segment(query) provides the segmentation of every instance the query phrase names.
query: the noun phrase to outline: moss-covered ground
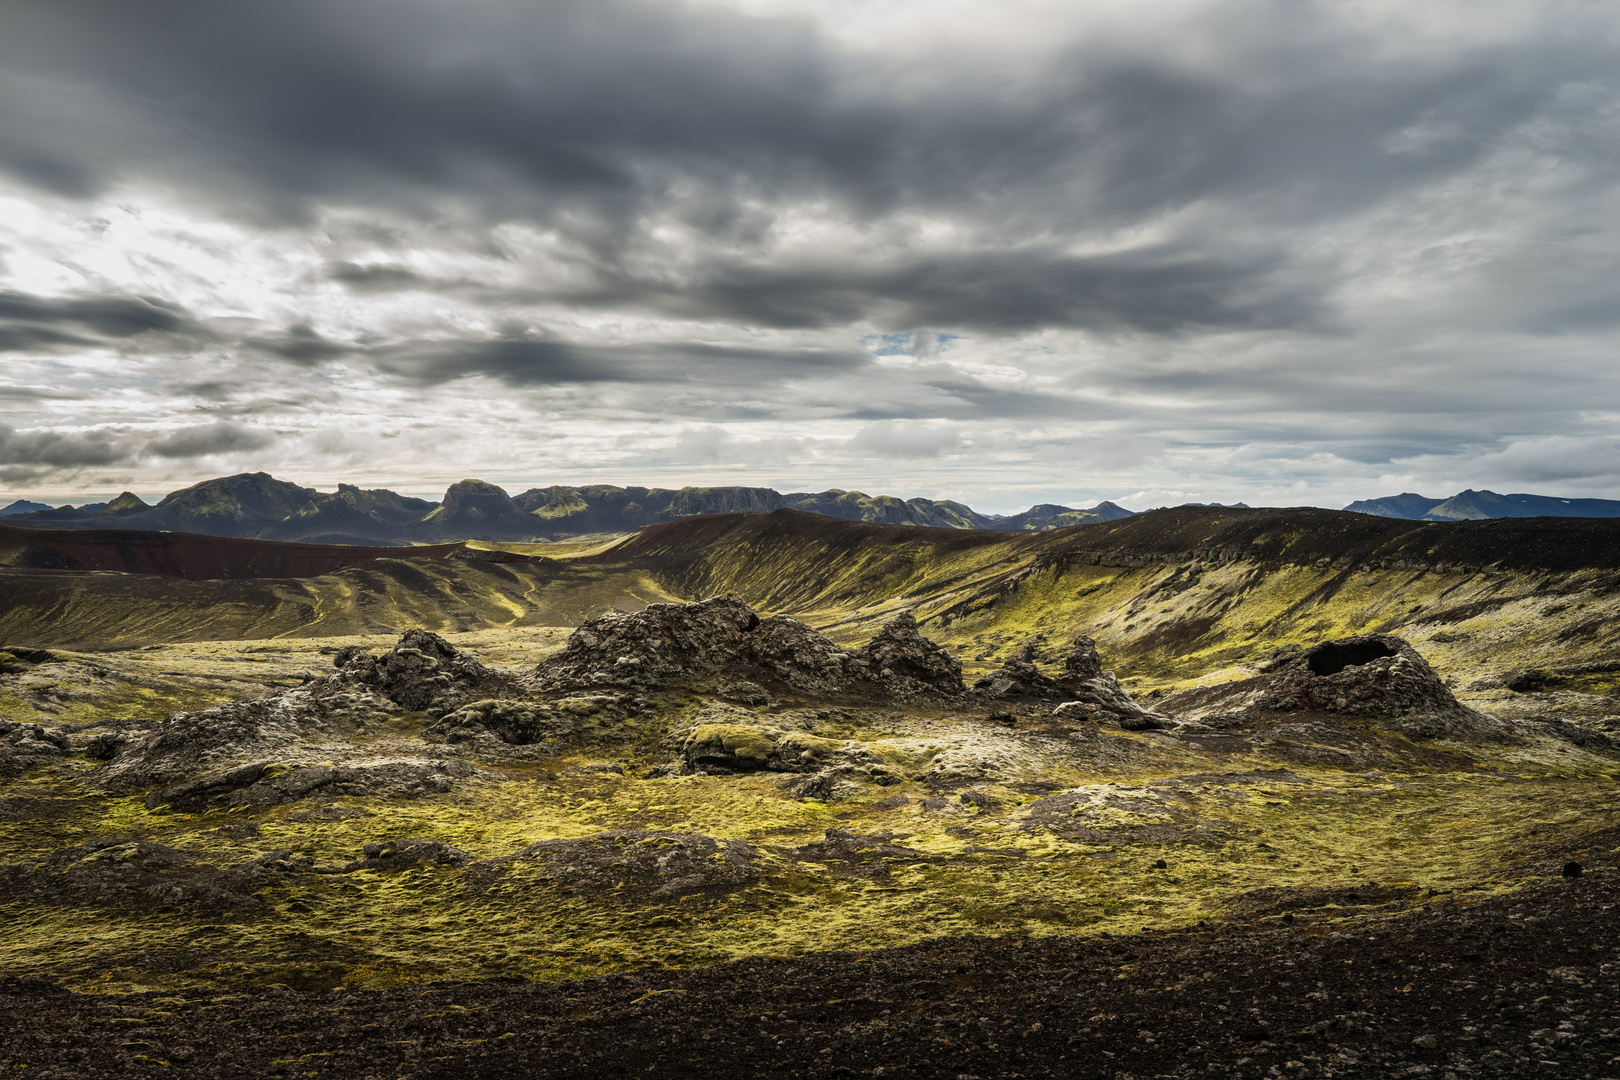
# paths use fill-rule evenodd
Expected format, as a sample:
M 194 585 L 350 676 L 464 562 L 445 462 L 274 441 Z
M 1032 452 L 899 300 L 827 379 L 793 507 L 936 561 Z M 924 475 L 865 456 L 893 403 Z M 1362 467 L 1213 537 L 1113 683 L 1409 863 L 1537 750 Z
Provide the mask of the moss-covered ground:
M 740 890 L 657 901 L 627 890 L 580 896 L 521 859 L 490 872 L 443 866 L 299 875 L 262 891 L 256 911 L 0 901 L 0 971 L 45 976 L 82 989 L 252 984 L 377 987 L 425 980 L 503 977 L 550 979 L 627 968 L 698 965 L 731 958 L 896 945 L 947 934 L 1092 934 L 1184 925 L 1227 917 L 1280 919 L 1284 908 L 1325 929 L 1444 897 L 1510 890 L 1526 878 L 1526 858 L 1617 822 L 1614 759 L 1551 743 L 1508 748 L 1453 747 L 1446 763 L 1362 774 L 1306 768 L 1256 751 L 1212 756 L 1154 734 L 1104 730 L 1080 752 L 1054 735 L 989 726 L 981 715 L 929 707 L 829 711 L 817 737 L 857 740 L 896 765 L 903 781 L 826 803 L 792 797 L 782 774 L 649 777 L 665 736 L 703 711 L 702 698 L 668 697 L 619 735 L 542 762 L 482 761 L 479 775 L 448 792 L 414 799 L 326 798 L 261 809 L 183 813 L 97 792 L 95 762 L 76 757 L 7 782 L 0 791 L 0 864 L 15 865 L 100 836 L 151 839 L 222 869 L 280 850 L 333 870 L 358 858 L 365 843 L 409 838 L 443 840 L 482 861 L 511 855 L 536 841 L 648 828 L 746 841 L 755 848 L 758 879 Z M 254 645 L 219 643 L 122 654 L 154 696 L 130 699 L 131 678 L 107 678 L 114 711 L 198 704 L 286 683 L 349 638 Z M 487 631 L 458 642 L 497 663 L 525 665 L 559 645 L 559 632 L 510 637 Z M 999 763 L 985 778 L 942 790 L 914 778 L 951 753 Z M 852 863 L 820 843 L 829 829 L 892 834 L 886 856 Z M 370 745 L 378 758 L 434 755 L 407 725 Z M 104 710 L 91 697 L 66 697 L 53 721 L 82 722 Z M 1051 811 L 1057 793 L 1078 794 L 1078 803 Z M 8 715 L 24 707 L 8 681 Z

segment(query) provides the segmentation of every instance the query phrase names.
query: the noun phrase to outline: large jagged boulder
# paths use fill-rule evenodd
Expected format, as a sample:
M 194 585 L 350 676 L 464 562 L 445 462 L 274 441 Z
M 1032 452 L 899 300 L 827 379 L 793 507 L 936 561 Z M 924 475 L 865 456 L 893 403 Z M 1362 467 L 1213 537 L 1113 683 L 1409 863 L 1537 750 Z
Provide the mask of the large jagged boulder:
M 226 769 L 247 756 L 263 756 L 290 749 L 320 730 L 323 721 L 319 700 L 306 686 L 243 702 L 232 702 L 195 711 L 173 714 L 154 727 L 120 742 L 99 781 L 110 791 L 119 792 L 155 784 L 172 784 L 186 776 Z
M 642 611 L 601 616 L 584 623 L 570 637 L 563 651 L 537 666 L 537 684 L 548 689 L 600 686 L 651 687 L 679 679 L 726 673 L 736 677 L 775 679 L 803 693 L 833 694 L 866 683 L 892 694 L 905 695 L 925 691 L 962 692 L 960 663 L 918 632 L 915 618 L 905 613 L 886 623 L 868 645 L 851 653 L 800 621 L 781 615 L 763 619 L 736 597 L 725 596 L 691 603 L 652 605 Z
M 562 652 L 538 665 L 536 675 L 546 686 L 651 685 L 673 677 L 710 672 L 746 655 L 747 636 L 762 623 L 758 615 L 740 600 L 733 597 L 717 597 L 686 604 L 654 604 L 639 612 L 616 612 L 589 620 L 571 634 Z
M 1497 739 L 1513 735 L 1513 725 L 1463 706 L 1418 652 L 1405 639 L 1389 634 L 1366 634 L 1319 643 L 1275 662 L 1269 670 L 1253 678 L 1176 695 L 1164 701 L 1165 709 L 1210 720 L 1224 727 L 1283 714 L 1332 714 L 1377 719 L 1389 728 L 1411 738 Z
M 762 620 L 748 637 L 746 648 L 750 659 L 799 691 L 810 693 L 832 693 L 844 689 L 852 678 L 864 673 L 850 655 L 831 640 L 798 620 L 779 615 Z
M 1066 655 L 1063 676 L 1064 681 L 1081 682 L 1099 677 L 1104 674 L 1101 658 L 1093 638 L 1085 635 L 1078 635 L 1074 640 L 1070 652 Z
M 515 696 L 523 689 L 510 677 L 484 665 L 433 632 L 413 628 L 402 635 L 395 647 L 377 658 L 353 647 L 342 649 L 333 659 L 345 683 L 371 688 L 405 709 L 441 715 L 476 700 Z
M 855 652 L 854 656 L 868 667 L 868 677 L 901 691 L 933 690 L 957 693 L 963 690 L 961 664 L 955 657 L 922 635 L 915 618 L 909 613 L 902 613 L 884 624 L 868 644 Z

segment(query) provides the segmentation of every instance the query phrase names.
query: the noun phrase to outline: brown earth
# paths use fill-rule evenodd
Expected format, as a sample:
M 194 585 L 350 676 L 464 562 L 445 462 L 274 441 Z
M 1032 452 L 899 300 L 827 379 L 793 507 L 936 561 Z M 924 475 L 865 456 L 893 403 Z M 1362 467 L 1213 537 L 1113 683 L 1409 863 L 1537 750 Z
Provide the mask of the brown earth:
M 1514 893 L 1483 899 L 1435 895 L 1403 914 L 1335 922 L 1328 893 L 1266 889 L 1239 903 L 1234 919 L 1185 932 L 1090 938 L 950 938 L 901 949 L 740 962 L 695 970 L 639 973 L 545 983 L 433 984 L 372 993 L 322 989 L 77 996 L 41 982 L 0 980 L 2 1075 L 54 1080 L 188 1076 L 413 1078 L 582 1077 L 1110 1077 L 1417 1077 L 1620 1076 L 1620 879 L 1613 833 L 1586 837 L 1520 867 L 1532 882 Z M 1358 897 L 1411 903 L 1402 887 L 1369 883 Z M 1564 861 L 1578 853 L 1585 873 L 1560 877 Z M 153 949 L 145 966 L 163 967 L 164 950 Z
M 332 545 L 221 537 L 190 533 L 103 529 L 56 529 L 0 524 L 0 553 L 6 553 L 4 564 L 22 569 L 109 572 L 158 575 L 196 580 L 313 577 L 376 559 L 445 559 L 468 558 L 486 562 L 532 562 L 538 557 L 470 548 L 461 543 L 417 547 Z

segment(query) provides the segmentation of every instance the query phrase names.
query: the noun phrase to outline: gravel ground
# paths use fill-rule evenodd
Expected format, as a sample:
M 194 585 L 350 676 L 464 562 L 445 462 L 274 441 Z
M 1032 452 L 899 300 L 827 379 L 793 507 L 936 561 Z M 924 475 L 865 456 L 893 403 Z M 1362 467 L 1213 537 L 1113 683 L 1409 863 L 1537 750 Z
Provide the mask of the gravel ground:
M 959 1078 L 1220 1076 L 1225 1077 L 1620 1077 L 1620 876 L 1611 853 L 1592 859 L 1579 877 L 1543 876 L 1515 892 L 1472 903 L 1439 896 L 1423 908 L 1376 922 L 1332 923 L 1307 895 L 1268 894 L 1247 917 L 1182 932 L 1106 938 L 945 939 L 896 950 L 737 963 L 696 970 L 618 975 L 572 982 L 439 984 L 380 992 L 253 992 L 77 995 L 43 984 L 0 980 L 0 1075 L 42 1080 L 147 1076 L 436 1078 L 673 1076 L 740 1077 L 878 1076 Z M 1557 875 L 1558 861 L 1544 859 L 1535 869 Z M 1613 849 L 1613 836 L 1587 852 Z

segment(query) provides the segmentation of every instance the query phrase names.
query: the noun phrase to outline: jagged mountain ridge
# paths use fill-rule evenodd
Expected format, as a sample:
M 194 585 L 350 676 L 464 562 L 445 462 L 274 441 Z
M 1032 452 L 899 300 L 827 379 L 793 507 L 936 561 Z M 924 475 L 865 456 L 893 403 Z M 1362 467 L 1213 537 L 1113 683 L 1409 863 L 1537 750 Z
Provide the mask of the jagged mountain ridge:
M 849 520 L 881 524 L 1008 531 L 1039 531 L 1072 525 L 1118 520 L 1133 513 L 1109 501 L 1085 511 L 1046 503 L 1013 517 L 989 517 L 955 501 L 870 495 L 837 489 L 814 493 L 782 493 L 770 488 L 730 487 L 668 489 L 602 485 L 534 487 L 513 497 L 496 485 L 469 478 L 450 487 L 442 504 L 342 483 L 336 492 L 324 493 L 259 472 L 212 479 L 172 493 L 153 507 L 127 491 L 105 505 L 37 509 L 8 515 L 10 523 L 59 527 L 193 532 L 206 535 L 369 546 L 451 542 L 456 540 L 543 541 L 605 533 L 618 533 L 694 515 L 793 509 Z
M 1599 499 L 1573 499 L 1522 493 L 1503 495 L 1487 490 L 1468 489 L 1449 498 L 1439 499 L 1412 493 L 1354 502 L 1343 508 L 1347 511 L 1408 520 L 1447 521 L 1540 517 L 1584 517 L 1605 518 L 1620 517 L 1620 501 Z

